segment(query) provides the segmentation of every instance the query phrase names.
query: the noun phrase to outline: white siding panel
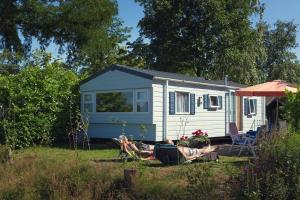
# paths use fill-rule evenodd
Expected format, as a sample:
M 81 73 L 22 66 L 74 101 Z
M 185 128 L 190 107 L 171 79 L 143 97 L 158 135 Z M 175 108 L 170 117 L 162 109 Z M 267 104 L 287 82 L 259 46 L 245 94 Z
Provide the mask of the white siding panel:
M 200 129 L 207 131 L 210 137 L 220 137 L 225 136 L 225 95 L 226 91 L 218 90 L 204 89 L 200 87 L 191 87 L 183 86 L 173 85 L 169 82 L 168 92 L 181 91 L 195 93 L 196 105 L 195 115 L 169 115 L 169 105 L 167 109 L 168 127 L 167 139 L 171 139 L 176 140 L 183 134 L 191 136 L 193 131 Z M 162 123 L 163 115 L 163 85 L 159 84 L 153 84 L 153 104 L 154 108 L 153 115 L 153 123 L 156 124 L 156 133 L 157 138 L 163 135 L 163 127 Z M 222 96 L 222 110 L 210 111 L 203 109 L 203 95 L 206 94 Z M 200 96 L 202 103 L 198 108 L 197 104 L 197 100 Z M 184 121 L 188 122 L 184 127 Z
M 256 130 L 257 128 L 257 126 L 264 125 L 264 115 L 263 117 L 264 111 L 264 106 L 263 99 L 266 97 L 243 97 L 243 104 L 245 98 L 252 98 L 257 99 L 257 115 L 253 116 L 248 116 L 244 115 L 244 105 L 243 108 L 243 132 L 246 132 L 250 130 Z
M 163 85 L 158 84 L 154 84 L 152 85 L 153 97 L 152 101 L 153 105 L 153 124 L 157 125 L 156 126 L 156 140 L 158 141 L 162 141 L 163 139 Z

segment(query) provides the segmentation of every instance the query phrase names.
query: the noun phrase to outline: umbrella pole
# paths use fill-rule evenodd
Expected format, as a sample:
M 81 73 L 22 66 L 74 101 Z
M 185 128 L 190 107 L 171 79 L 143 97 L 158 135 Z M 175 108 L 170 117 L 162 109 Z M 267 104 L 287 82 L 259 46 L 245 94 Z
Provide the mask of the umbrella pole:
M 277 96 L 276 109 L 276 113 L 275 126 L 277 130 L 278 127 L 278 117 L 279 103 L 279 99 Z

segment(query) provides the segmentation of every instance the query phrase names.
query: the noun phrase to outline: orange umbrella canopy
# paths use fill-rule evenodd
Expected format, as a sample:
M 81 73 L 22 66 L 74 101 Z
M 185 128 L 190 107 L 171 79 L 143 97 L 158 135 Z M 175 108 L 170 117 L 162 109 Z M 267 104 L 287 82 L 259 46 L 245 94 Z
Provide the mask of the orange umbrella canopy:
M 275 80 L 273 81 L 264 83 L 237 90 L 235 94 L 238 96 L 284 96 L 286 90 L 291 92 L 296 93 L 297 91 L 297 86 L 294 84 L 288 83 L 284 81 L 280 80 Z

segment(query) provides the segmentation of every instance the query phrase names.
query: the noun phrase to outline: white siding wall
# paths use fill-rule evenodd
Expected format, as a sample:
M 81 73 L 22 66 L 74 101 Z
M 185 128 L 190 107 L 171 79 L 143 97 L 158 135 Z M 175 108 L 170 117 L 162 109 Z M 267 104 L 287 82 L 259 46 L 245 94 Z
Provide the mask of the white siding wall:
M 144 124 L 148 127 L 148 131 L 145 136 L 150 140 L 155 140 L 155 130 L 154 126 L 152 122 L 152 81 L 138 76 L 133 75 L 116 70 L 113 71 L 109 71 L 85 83 L 80 86 L 80 90 L 81 94 L 92 94 L 93 98 L 93 112 L 89 114 L 89 118 L 90 126 L 89 134 L 93 137 L 106 138 L 111 138 L 120 135 L 120 128 L 115 128 L 121 126 L 111 122 L 114 120 L 125 120 L 127 123 L 127 128 L 128 132 L 134 136 L 134 139 L 139 139 L 139 125 Z M 148 89 L 149 93 L 149 113 L 138 113 L 134 112 L 130 113 L 97 113 L 95 109 L 96 101 L 96 93 L 101 91 L 124 90 L 134 90 L 137 89 Z M 81 109 L 83 109 L 83 99 L 81 99 Z
M 264 119 L 265 111 L 264 98 L 266 97 L 245 97 L 247 96 L 243 97 L 243 104 L 245 98 L 252 98 L 257 99 L 257 114 L 254 116 L 248 116 L 244 115 L 244 105 L 243 108 L 243 132 L 247 132 L 249 130 L 256 130 L 257 126 L 262 125 L 264 125 Z
M 184 133 L 189 136 L 191 136 L 193 131 L 200 129 L 207 131 L 210 137 L 220 137 L 225 136 L 225 91 L 200 88 L 200 87 L 188 85 L 190 86 L 188 87 L 185 85 L 180 86 L 177 84 L 175 85 L 169 82 L 168 92 L 180 91 L 194 93 L 196 102 L 195 111 L 195 115 L 169 115 L 169 95 L 167 99 L 168 103 L 167 112 L 167 122 L 168 126 L 167 130 L 167 138 L 169 139 L 176 140 Z M 163 84 L 153 84 L 153 105 L 154 109 L 153 114 L 153 123 L 156 124 L 156 140 L 162 140 L 163 132 Z M 210 111 L 203 109 L 203 95 L 206 94 L 222 96 L 222 110 Z M 202 96 L 202 103 L 198 108 L 197 103 L 197 99 Z M 184 121 L 188 122 L 184 129 Z

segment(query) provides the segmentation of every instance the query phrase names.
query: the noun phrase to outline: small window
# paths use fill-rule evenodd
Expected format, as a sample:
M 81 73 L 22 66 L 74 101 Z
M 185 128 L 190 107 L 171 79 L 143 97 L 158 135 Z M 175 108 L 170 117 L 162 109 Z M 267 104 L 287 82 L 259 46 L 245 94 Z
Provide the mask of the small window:
M 249 114 L 253 115 L 254 113 L 255 115 L 256 111 L 255 99 L 249 99 L 248 103 L 249 103 L 248 107 L 249 111 Z
M 176 92 L 176 112 L 180 114 L 181 113 L 189 113 L 189 93 L 183 92 Z
M 92 95 L 90 94 L 84 94 L 84 99 L 83 97 L 84 102 L 83 107 L 83 112 L 88 113 L 94 112 L 93 111 Z
M 148 112 L 149 106 L 149 101 L 148 90 L 137 90 L 136 93 L 136 112 Z
M 219 108 L 220 107 L 220 103 L 218 97 L 219 96 L 209 96 L 210 102 L 210 107 L 213 108 Z

